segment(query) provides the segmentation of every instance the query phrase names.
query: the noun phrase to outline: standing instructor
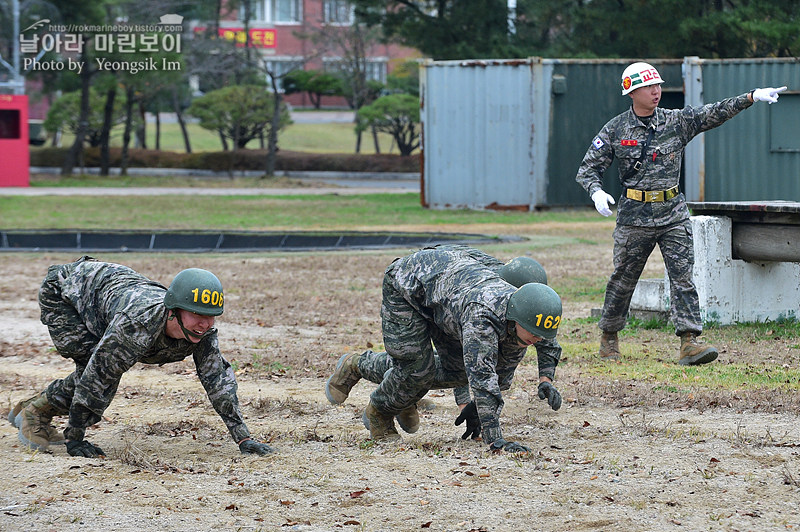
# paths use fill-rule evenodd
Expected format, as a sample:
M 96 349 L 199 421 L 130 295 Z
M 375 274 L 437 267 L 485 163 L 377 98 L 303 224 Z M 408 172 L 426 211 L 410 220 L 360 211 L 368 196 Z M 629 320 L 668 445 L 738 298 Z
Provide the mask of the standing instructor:
M 621 76 L 622 96 L 628 95 L 632 101 L 631 108 L 611 119 L 594 138 L 577 172 L 576 180 L 590 195 L 598 212 L 605 217 L 612 214 L 609 205 L 616 201 L 602 189 L 602 176 L 615 158 L 619 159 L 620 181 L 623 187 L 614 233 L 614 270 L 608 282 L 599 326 L 602 332 L 599 353 L 601 359 L 620 360 L 617 332 L 624 328 L 633 291 L 648 259 L 657 244 L 660 248 L 669 278 L 671 316 L 677 335 L 681 338 L 679 365 L 696 365 L 710 363 L 718 357 L 717 349 L 696 339 L 702 332 L 698 295 L 691 276 L 694 264 L 692 230 L 685 198 L 678 186 L 684 147 L 698 134 L 718 126 L 758 101 L 774 103 L 785 88 L 761 88 L 714 103 L 675 110 L 658 108 L 663 80 L 656 68 L 645 62 L 636 62 L 626 67 Z

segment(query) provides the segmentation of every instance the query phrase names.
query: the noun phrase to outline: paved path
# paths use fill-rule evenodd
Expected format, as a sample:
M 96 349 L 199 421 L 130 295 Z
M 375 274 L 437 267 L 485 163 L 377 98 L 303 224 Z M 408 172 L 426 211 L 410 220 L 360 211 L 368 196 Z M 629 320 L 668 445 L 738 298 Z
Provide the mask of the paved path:
M 226 177 L 228 173 L 199 170 L 178 169 L 130 168 L 130 175 L 162 175 L 166 172 L 176 176 L 197 178 L 198 186 L 194 187 L 8 187 L 0 186 L 0 196 L 24 195 L 29 196 L 58 195 L 272 195 L 305 194 L 316 195 L 333 194 L 348 195 L 374 193 L 420 193 L 420 174 L 408 173 L 324 172 L 297 172 L 281 171 L 276 174 L 303 182 L 308 182 L 310 186 L 272 188 L 262 187 L 202 187 L 203 179 L 211 177 Z M 47 174 L 58 175 L 60 169 L 47 167 L 31 167 L 31 174 Z M 260 177 L 264 172 L 256 171 L 236 171 L 236 177 Z M 81 170 L 92 175 L 98 175 L 98 168 L 85 168 Z M 111 175 L 119 175 L 119 168 L 111 168 Z
M 0 196 L 72 196 L 76 195 L 95 196 L 143 196 L 166 195 L 212 195 L 216 196 L 249 195 L 350 195 L 384 193 L 419 193 L 419 185 L 401 186 L 386 187 L 376 186 L 305 187 L 287 188 L 216 188 L 194 187 L 0 187 Z

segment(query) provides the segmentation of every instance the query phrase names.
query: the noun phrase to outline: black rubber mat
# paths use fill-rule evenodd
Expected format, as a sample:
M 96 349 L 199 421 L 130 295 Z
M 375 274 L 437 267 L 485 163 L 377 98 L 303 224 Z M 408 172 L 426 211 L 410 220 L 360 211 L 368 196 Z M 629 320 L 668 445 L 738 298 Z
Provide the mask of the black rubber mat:
M 205 231 L 111 231 L 45 230 L 0 230 L 0 251 L 23 251 L 138 252 L 156 251 L 161 252 L 235 252 L 269 250 L 282 250 L 286 251 L 387 248 L 400 247 L 418 247 L 446 243 L 474 244 L 506 241 L 510 238 L 475 234 L 443 233 L 361 232 L 227 232 Z

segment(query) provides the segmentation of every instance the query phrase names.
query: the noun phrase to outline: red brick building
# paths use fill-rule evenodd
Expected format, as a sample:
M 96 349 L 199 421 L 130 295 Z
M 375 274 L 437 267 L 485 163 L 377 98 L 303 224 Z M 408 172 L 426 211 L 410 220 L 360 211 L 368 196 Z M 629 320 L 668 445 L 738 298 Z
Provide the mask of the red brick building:
M 317 32 L 324 27 L 327 32 L 347 32 L 353 23 L 353 11 L 347 0 L 252 0 L 249 28 L 250 45 L 267 60 L 269 69 L 279 76 L 302 65 L 305 70 L 313 69 L 327 71 L 337 70 L 345 53 L 340 46 L 333 45 L 325 46 L 321 54 L 314 54 L 315 45 L 307 39 L 300 38 L 298 34 Z M 374 38 L 365 49 L 367 78 L 385 82 L 388 74 L 400 63 L 420 57 L 419 51 L 392 44 L 381 44 Z M 219 33 L 221 37 L 238 42 L 243 46 L 246 41 L 244 27 L 245 11 L 241 9 L 229 14 L 220 23 Z M 294 106 L 311 106 L 306 93 L 287 95 L 287 101 Z M 322 106 L 331 107 L 346 107 L 345 99 L 338 97 L 323 97 Z

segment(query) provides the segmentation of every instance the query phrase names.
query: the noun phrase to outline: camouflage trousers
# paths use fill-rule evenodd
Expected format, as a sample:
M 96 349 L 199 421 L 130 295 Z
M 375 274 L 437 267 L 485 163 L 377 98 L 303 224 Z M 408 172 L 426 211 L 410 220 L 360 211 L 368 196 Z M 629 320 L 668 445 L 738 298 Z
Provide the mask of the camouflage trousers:
M 46 325 L 55 347 L 62 357 L 72 359 L 76 367 L 75 371 L 64 379 L 58 379 L 49 384 L 46 390 L 47 401 L 62 414 L 66 414 L 69 410 L 75 391 L 75 386 L 89 361 L 92 351 L 100 339 L 90 332 L 74 307 L 62 298 L 59 276 L 67 275 L 72 264 L 50 266 L 39 292 L 39 303 L 41 311 L 41 322 Z
M 614 270 L 607 284 L 604 304 L 599 328 L 606 332 L 616 332 L 624 328 L 633 292 L 649 257 L 657 244 L 660 249 L 670 281 L 670 313 L 677 335 L 687 332 L 702 333 L 702 323 L 699 308 L 699 299 L 692 277 L 694 260 L 692 227 L 689 219 L 679 223 L 663 227 L 643 227 L 623 225 L 617 225 L 614 232 Z
M 362 375 L 369 380 L 380 383 L 371 396 L 371 403 L 382 413 L 396 415 L 407 407 L 414 404 L 434 387 L 451 388 L 466 385 L 466 374 L 464 369 L 462 350 L 444 337 L 427 317 L 412 305 L 395 286 L 393 270 L 390 266 L 384 277 L 381 313 L 384 344 L 388 357 L 374 357 L 375 367 L 371 371 L 366 363 Z M 435 339 L 439 352 L 438 365 L 432 343 Z
M 457 361 L 448 369 L 443 368 L 441 359 L 437 353 L 434 357 L 435 369 L 435 377 L 429 389 L 454 389 L 455 400 L 457 404 L 467 404 L 471 400 L 466 373 L 462 364 L 458 366 Z M 389 371 L 394 367 L 393 360 L 387 352 L 375 352 L 368 350 L 359 356 L 358 365 L 359 372 L 363 378 L 377 384 L 381 383 Z M 446 358 L 446 360 L 453 363 L 454 359 Z

